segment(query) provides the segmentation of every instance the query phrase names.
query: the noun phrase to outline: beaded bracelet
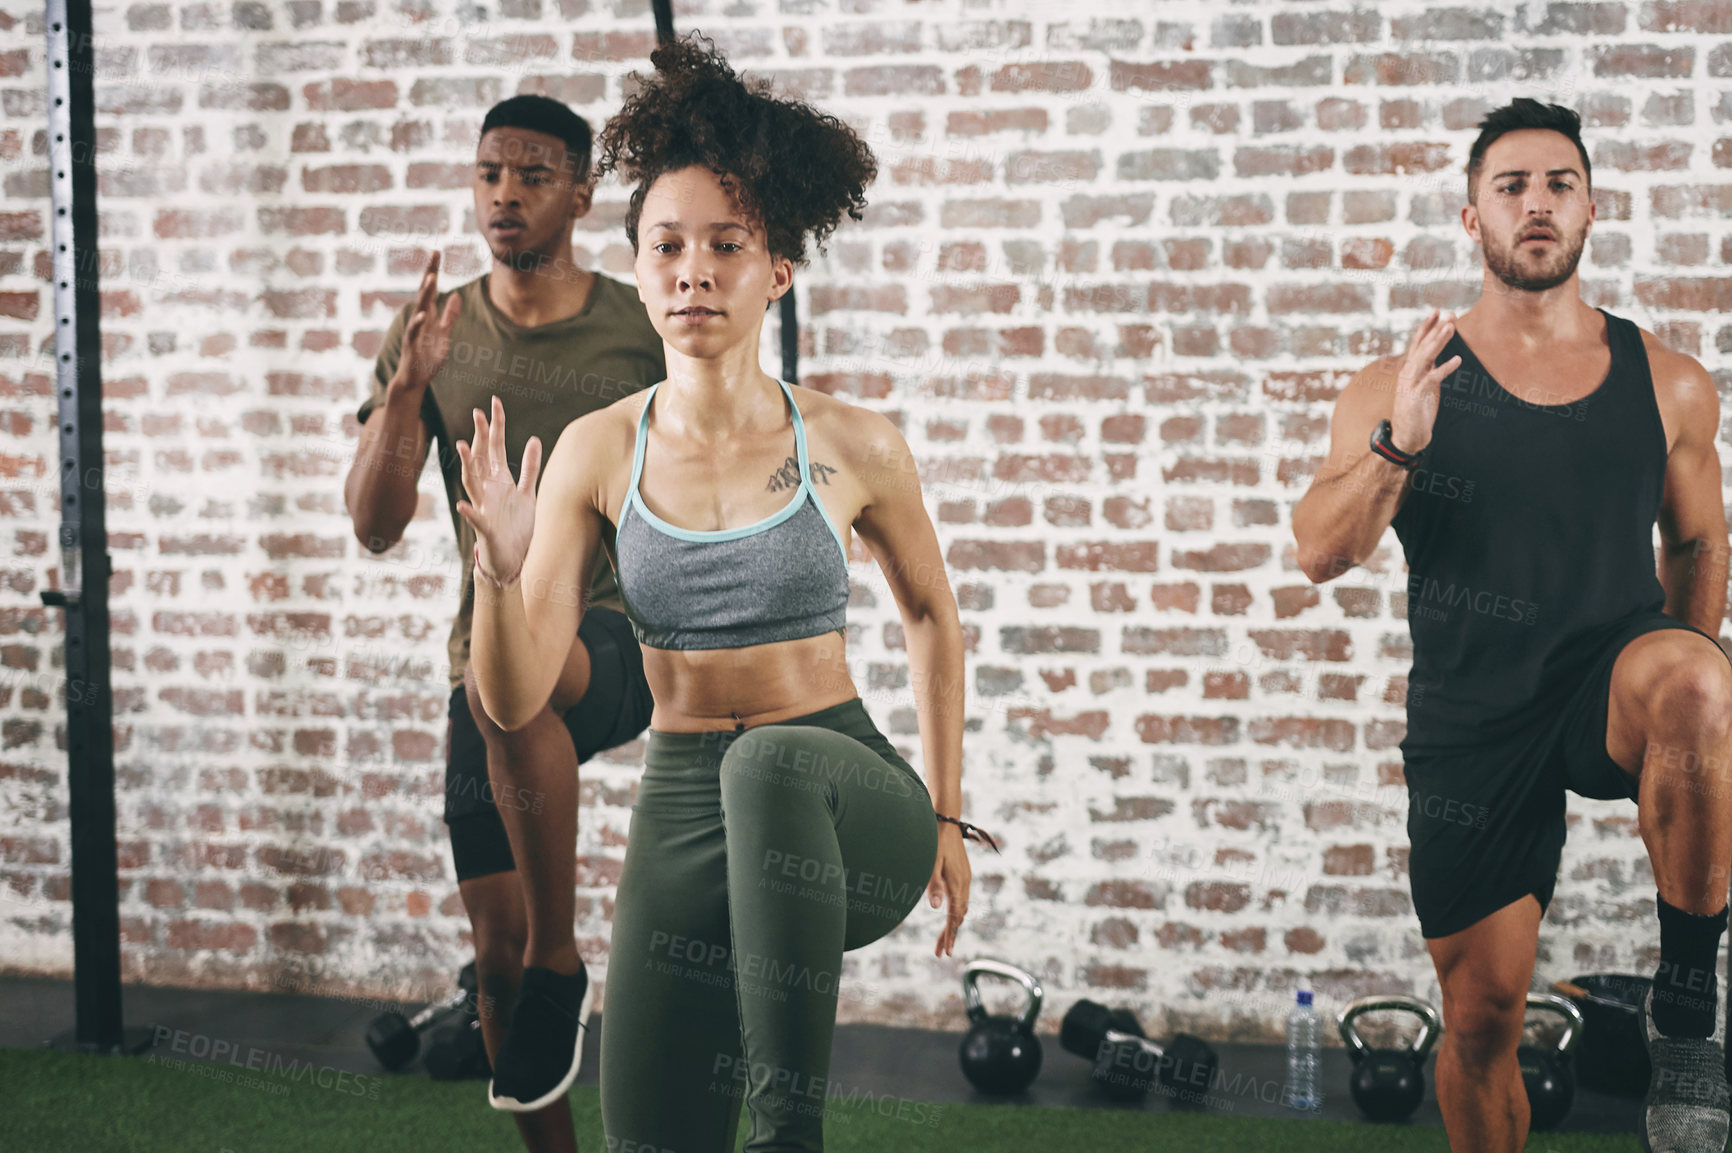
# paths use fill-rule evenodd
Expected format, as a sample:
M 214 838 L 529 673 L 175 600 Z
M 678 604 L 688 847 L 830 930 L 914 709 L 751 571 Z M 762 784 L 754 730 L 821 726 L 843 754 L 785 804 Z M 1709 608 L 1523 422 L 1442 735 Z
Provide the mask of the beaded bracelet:
M 962 831 L 964 839 L 978 841 L 988 844 L 996 852 L 1000 851 L 995 841 L 990 834 L 976 826 L 964 821 L 941 814 L 935 814 L 938 821 L 951 823 L 957 825 Z
M 521 577 L 522 567 L 508 579 L 502 582 L 487 573 L 480 559 L 479 542 L 476 542 L 474 553 L 474 569 L 477 576 L 485 583 L 496 589 L 501 589 L 511 586 Z

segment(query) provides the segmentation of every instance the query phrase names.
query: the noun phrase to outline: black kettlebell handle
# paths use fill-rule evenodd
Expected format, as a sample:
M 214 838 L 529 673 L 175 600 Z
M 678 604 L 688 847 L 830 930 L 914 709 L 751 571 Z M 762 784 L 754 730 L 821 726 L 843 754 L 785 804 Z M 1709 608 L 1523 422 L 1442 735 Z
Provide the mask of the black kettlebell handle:
M 1374 994 L 1355 999 L 1342 1008 L 1338 1016 L 1338 1029 L 1343 1040 L 1349 1047 L 1352 1059 L 1356 1062 L 1362 1059 L 1370 1050 L 1352 1022 L 1359 1016 L 1376 1010 L 1395 1010 L 1408 1012 L 1421 1018 L 1421 1031 L 1410 1044 L 1408 1054 L 1417 1062 L 1422 1062 L 1442 1031 L 1441 1017 L 1436 1008 L 1426 1001 L 1412 996 L 1397 994 Z
M 1043 1001 L 1043 991 L 1039 982 L 1031 973 L 1004 962 L 990 959 L 981 959 L 969 963 L 965 968 L 962 978 L 967 1015 L 971 1021 L 978 1022 L 986 1019 L 987 1015 L 980 996 L 977 983 L 980 976 L 994 976 L 1013 981 L 1023 986 L 1027 994 L 1027 1003 L 1019 1026 L 1031 1034 Z
M 1540 992 L 1531 992 L 1527 995 L 1526 1008 L 1530 1011 L 1541 1011 L 1555 1013 L 1565 1018 L 1565 1031 L 1557 1043 L 1555 1051 L 1560 1054 L 1568 1054 L 1572 1052 L 1584 1028 L 1584 1018 L 1579 1008 L 1569 999 L 1556 994 Z

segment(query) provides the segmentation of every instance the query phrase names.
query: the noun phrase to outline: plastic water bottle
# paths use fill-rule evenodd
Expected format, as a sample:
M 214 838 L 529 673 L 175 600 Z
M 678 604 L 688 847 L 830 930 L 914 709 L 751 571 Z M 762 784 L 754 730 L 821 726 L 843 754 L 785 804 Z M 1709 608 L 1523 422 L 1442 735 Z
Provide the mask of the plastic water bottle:
M 1320 1078 L 1320 1021 L 1313 1007 L 1313 994 L 1309 991 L 1298 991 L 1296 1004 L 1287 1020 L 1287 1068 L 1284 1101 L 1291 1108 L 1309 1111 L 1321 1110 L 1322 1090 Z

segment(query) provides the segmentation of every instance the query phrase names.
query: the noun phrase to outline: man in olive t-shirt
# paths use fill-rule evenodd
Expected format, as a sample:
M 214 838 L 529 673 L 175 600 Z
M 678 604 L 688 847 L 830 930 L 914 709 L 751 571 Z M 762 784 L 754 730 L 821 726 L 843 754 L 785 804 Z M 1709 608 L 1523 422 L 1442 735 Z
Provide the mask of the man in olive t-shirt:
M 488 273 L 436 298 L 435 314 L 453 293 L 461 298 L 447 361 L 423 396 L 421 414 L 434 441 L 457 543 L 461 575 L 460 602 L 447 640 L 451 688 L 462 686 L 468 656 L 473 607 L 473 528 L 454 506 L 465 497 L 455 442 L 474 439 L 473 410 L 488 411 L 494 395 L 500 396 L 506 416 L 504 431 L 508 461 L 513 475 L 519 475 L 523 446 L 535 436 L 549 452 L 567 423 L 666 377 L 662 344 L 632 286 L 596 273 L 585 308 L 574 316 L 526 329 L 503 316 L 487 295 Z M 410 301 L 396 312 L 376 360 L 372 395 L 360 406 L 356 417 L 363 425 L 384 398 L 387 386 L 398 365 L 404 329 L 416 302 Z M 586 605 L 624 609 L 606 553 L 598 552 Z
M 473 188 L 475 221 L 493 256 L 491 271 L 446 293 L 436 292 L 440 254 L 433 252 L 415 298 L 396 312 L 377 358 L 371 394 L 356 413 L 363 429 L 344 493 L 358 539 L 373 553 L 394 545 L 415 512 L 417 480 L 430 445 L 435 445 L 463 574 L 448 643 L 450 694 L 445 809 L 460 892 L 474 931 L 481 1029 L 494 1074 L 488 1101 L 515 1113 L 520 1134 L 532 1153 L 565 1153 L 576 1148 L 565 1090 L 577 1075 L 588 996 L 587 976 L 573 938 L 577 767 L 596 752 L 632 740 L 647 726 L 653 703 L 611 567 L 598 553 L 585 608 L 556 697 L 525 727 L 506 733 L 488 718 L 466 682 L 473 604 L 474 529 L 455 507 L 466 496 L 456 442 L 474 440 L 474 412 L 502 403 L 508 465 L 519 476 L 524 446 L 532 435 L 550 450 L 568 423 L 666 377 L 663 346 L 632 286 L 571 265 L 572 224 L 590 209 L 590 129 L 571 109 L 545 97 L 524 94 L 502 102 L 487 113 L 477 148 Z M 555 1068 L 506 1044 L 513 1015 L 556 1012 L 576 1005 L 577 1049 Z M 502 782 L 514 778 L 512 763 L 565 764 L 572 768 L 546 796 L 491 786 L 489 762 Z M 530 924 L 564 926 L 564 939 L 529 941 Z

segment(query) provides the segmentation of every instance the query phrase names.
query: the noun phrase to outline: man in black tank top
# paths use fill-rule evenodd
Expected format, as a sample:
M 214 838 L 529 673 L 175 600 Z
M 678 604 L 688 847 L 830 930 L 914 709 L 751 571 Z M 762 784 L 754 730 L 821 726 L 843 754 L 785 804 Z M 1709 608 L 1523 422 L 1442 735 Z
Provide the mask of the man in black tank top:
M 1583 303 L 1575 271 L 1594 217 L 1589 165 L 1575 112 L 1523 99 L 1488 115 L 1470 155 L 1464 225 L 1485 254 L 1483 295 L 1459 320 L 1433 312 L 1417 326 L 1404 356 L 1383 358 L 1356 375 L 1336 401 L 1330 455 L 1292 515 L 1300 565 L 1312 581 L 1325 581 L 1368 558 L 1392 525 L 1407 555 L 1405 599 L 1413 646 L 1403 753 L 1409 800 L 1411 892 L 1442 990 L 1445 1031 L 1435 1081 L 1452 1148 L 1503 1151 L 1522 1147 L 1530 1116 L 1516 1058 L 1541 919 L 1552 895 L 1565 834 L 1565 789 L 1593 798 L 1633 800 L 1657 887 L 1660 963 L 1643 1021 L 1654 1068 L 1641 1133 L 1644 1150 L 1722 1150 L 1727 1138 L 1727 1092 L 1716 961 L 1732 860 L 1732 666 L 1715 640 L 1725 608 L 1727 537 L 1717 452 L 1718 398 L 1707 372 L 1625 319 Z M 1657 572 L 1652 540 L 1657 521 L 1663 546 Z

